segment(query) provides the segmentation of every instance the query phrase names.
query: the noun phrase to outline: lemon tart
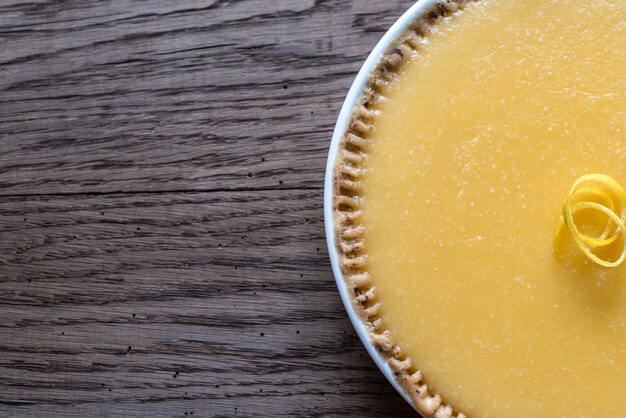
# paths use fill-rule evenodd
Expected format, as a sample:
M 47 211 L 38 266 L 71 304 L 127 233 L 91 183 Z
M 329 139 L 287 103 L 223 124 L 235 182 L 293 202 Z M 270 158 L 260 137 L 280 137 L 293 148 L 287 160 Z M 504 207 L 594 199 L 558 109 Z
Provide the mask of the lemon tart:
M 617 187 L 604 191 L 602 184 L 626 184 L 626 1 L 561 2 L 544 0 L 435 1 L 393 44 L 373 70 L 341 140 L 333 173 L 333 226 L 341 271 L 373 345 L 384 357 L 415 407 L 425 416 L 441 418 L 626 417 L 626 266 L 617 262 L 624 242 Z M 582 235 L 582 249 L 588 241 L 608 244 L 603 265 L 575 247 Z M 562 232 L 576 215 L 584 225 L 576 236 Z M 578 178 L 597 184 L 578 187 Z M 571 202 L 585 194 L 590 203 Z M 596 213 L 581 213 L 598 206 L 606 208 Z M 592 245 L 587 252 L 597 254 Z

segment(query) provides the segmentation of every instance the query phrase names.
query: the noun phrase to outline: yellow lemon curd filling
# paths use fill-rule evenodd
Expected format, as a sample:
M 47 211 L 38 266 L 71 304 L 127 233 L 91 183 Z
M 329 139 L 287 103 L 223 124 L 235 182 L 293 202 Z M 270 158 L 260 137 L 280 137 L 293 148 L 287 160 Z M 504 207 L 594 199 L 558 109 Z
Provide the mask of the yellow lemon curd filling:
M 363 214 L 368 268 L 382 305 L 382 317 L 394 340 L 422 371 L 430 388 L 470 418 L 561 417 L 626 417 L 626 264 L 609 269 L 589 258 L 576 239 L 606 263 L 618 262 L 624 242 L 620 227 L 608 212 L 621 216 L 619 197 L 600 183 L 572 185 L 586 173 L 603 173 L 626 185 L 626 1 L 606 0 L 571 2 L 541 0 L 482 0 L 438 24 L 417 55 L 405 64 L 380 103 L 366 169 Z M 571 233 L 574 224 L 581 236 L 554 230 L 562 222 Z M 571 196 L 568 210 L 562 210 L 564 197 Z M 579 206 L 591 202 L 608 210 Z

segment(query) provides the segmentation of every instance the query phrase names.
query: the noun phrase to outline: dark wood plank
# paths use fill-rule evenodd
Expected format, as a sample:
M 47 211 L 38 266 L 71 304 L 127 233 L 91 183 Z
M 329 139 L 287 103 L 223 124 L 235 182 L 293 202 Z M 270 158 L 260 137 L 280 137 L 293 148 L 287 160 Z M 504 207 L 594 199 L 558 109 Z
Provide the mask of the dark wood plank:
M 135 1 L 125 0 L 20 1 L 12 0 L 0 3 L 0 189 L 5 195 L 58 193 L 211 190 L 293 187 L 320 188 L 331 133 L 341 102 L 360 65 L 386 28 L 413 2 L 408 0 L 368 1 L 259 0 L 237 1 L 197 0 L 174 1 L 164 0 Z
M 157 415 L 180 416 L 190 412 L 200 416 L 398 416 L 411 411 L 381 375 L 360 344 L 346 316 L 329 269 L 322 228 L 321 191 L 238 192 L 57 197 L 16 197 L 0 199 L 0 336 L 0 416 L 30 416 Z
M 0 418 L 27 416 L 223 416 L 414 416 L 378 371 L 356 337 L 339 299 L 328 263 L 322 225 L 322 179 L 331 132 L 342 101 L 364 58 L 392 22 L 414 2 L 407 0 L 180 0 L 5 0 L 0 3 Z

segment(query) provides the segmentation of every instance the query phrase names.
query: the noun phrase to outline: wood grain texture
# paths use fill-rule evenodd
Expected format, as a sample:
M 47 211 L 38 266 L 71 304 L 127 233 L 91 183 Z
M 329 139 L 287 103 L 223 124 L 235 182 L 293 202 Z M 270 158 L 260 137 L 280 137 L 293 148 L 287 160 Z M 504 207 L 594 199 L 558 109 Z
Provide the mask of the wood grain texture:
M 325 0 L 143 0 L 4 0 L 0 6 L 0 417 L 135 416 L 415 416 L 382 376 L 357 339 L 338 296 L 327 257 L 322 218 L 323 173 L 332 129 L 345 93 L 362 62 L 383 33 L 413 1 Z
M 412 3 L 408 1 L 326 1 L 298 0 L 200 1 L 125 1 L 76 0 L 15 3 L 0 7 L 0 188 L 8 194 L 250 189 L 284 187 L 319 187 L 330 136 L 339 107 L 360 65 L 386 28 Z

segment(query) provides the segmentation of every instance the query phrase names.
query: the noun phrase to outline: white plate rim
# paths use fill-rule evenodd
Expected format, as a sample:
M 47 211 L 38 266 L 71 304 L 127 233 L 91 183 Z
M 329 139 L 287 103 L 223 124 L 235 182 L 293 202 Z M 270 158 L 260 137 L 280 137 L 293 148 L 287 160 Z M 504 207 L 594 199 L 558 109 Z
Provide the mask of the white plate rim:
M 385 34 L 370 54 L 358 73 L 352 85 L 344 102 L 337 120 L 333 134 L 327 161 L 324 190 L 324 222 L 330 261 L 337 286 L 342 300 L 349 317 L 360 339 L 368 352 L 380 370 L 398 392 L 409 404 L 415 408 L 410 396 L 395 378 L 393 372 L 382 355 L 376 349 L 373 344 L 363 321 L 355 309 L 350 292 L 342 273 L 339 263 L 340 257 L 336 244 L 333 208 L 334 182 L 334 169 L 342 138 L 346 131 L 352 115 L 353 110 L 362 96 L 370 76 L 375 70 L 385 53 L 395 42 L 402 35 L 408 30 L 412 23 L 432 10 L 433 5 L 441 0 L 419 0 L 402 15 Z

